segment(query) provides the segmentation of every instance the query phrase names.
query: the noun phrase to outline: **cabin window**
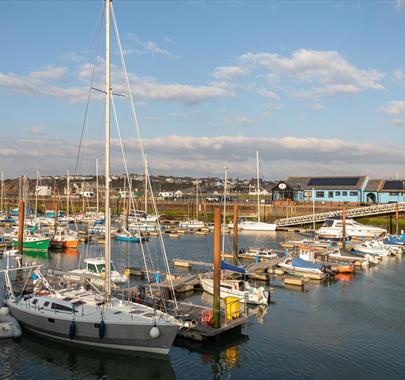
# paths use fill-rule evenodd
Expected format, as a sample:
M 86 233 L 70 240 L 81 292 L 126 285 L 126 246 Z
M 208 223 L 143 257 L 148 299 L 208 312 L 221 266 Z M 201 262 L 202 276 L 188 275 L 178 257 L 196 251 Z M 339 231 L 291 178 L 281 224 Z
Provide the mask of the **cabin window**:
M 329 191 L 328 194 L 328 198 L 333 198 L 334 194 L 333 195 L 333 191 Z
M 390 196 L 397 196 L 397 193 L 390 192 L 389 195 Z
M 350 194 L 350 196 L 357 196 L 358 194 L 358 192 L 356 191 L 351 191 Z
M 90 264 L 89 262 L 88 267 L 88 269 L 90 272 L 97 273 L 97 270 L 95 265 L 94 264 Z
M 341 192 L 340 191 L 336 191 L 335 194 L 336 196 L 340 196 L 341 194 Z
M 51 309 L 56 310 L 63 311 L 67 311 L 72 312 L 72 308 L 67 306 L 55 303 L 52 303 L 51 308 Z
M 347 196 L 347 191 L 343 191 L 342 194 L 342 196 Z
M 43 304 L 44 307 L 48 307 L 50 302 L 48 301 L 44 302 L 44 306 Z
M 38 300 L 39 299 L 35 299 L 32 301 L 32 305 L 33 303 L 34 305 L 37 304 Z
M 323 224 L 323 227 L 332 227 L 333 223 L 333 220 L 325 220 Z
M 324 198 L 324 192 L 322 191 L 317 191 L 316 193 L 316 197 L 319 198 Z

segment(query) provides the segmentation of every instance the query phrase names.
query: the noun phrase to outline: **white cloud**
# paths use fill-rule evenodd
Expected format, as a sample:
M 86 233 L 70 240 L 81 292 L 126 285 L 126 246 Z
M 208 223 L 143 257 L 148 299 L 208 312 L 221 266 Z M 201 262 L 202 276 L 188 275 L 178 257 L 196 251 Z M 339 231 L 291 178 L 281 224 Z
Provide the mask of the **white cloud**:
M 405 119 L 395 119 L 391 121 L 391 124 L 397 126 L 405 126 Z
M 374 168 L 372 173 L 369 169 L 369 174 L 375 176 L 385 176 L 387 172 L 391 172 L 393 167 L 401 168 L 405 160 L 405 152 L 401 149 L 401 145 L 347 141 L 336 139 L 324 139 L 312 137 L 302 137 L 290 136 L 281 138 L 269 137 L 229 136 L 205 137 L 181 136 L 174 135 L 143 140 L 144 142 L 152 174 L 193 175 L 222 175 L 224 163 L 229 163 L 231 176 L 253 177 L 255 172 L 255 151 L 259 150 L 262 165 L 265 177 L 269 179 L 284 178 L 288 175 L 337 175 L 364 174 L 366 168 Z M 45 174 L 63 174 L 67 167 L 73 167 L 78 143 L 60 139 L 44 139 L 41 135 L 41 139 L 32 139 L 16 140 L 12 147 L 0 148 L 0 159 L 7 175 L 34 174 L 37 167 Z M 126 138 L 124 143 L 130 170 L 138 173 L 142 172 L 139 156 L 138 142 L 133 138 Z M 112 155 L 112 172 L 123 173 L 123 167 L 118 139 L 113 139 L 111 143 Z M 90 161 L 99 154 L 102 142 L 94 140 L 88 142 L 86 148 L 87 156 Z M 79 172 L 92 172 L 94 165 L 85 165 L 80 159 Z M 36 149 L 30 149 L 35 145 Z
M 260 95 L 271 98 L 271 99 L 278 100 L 279 98 L 278 94 L 274 92 L 264 88 L 259 88 L 261 89 L 257 89 L 257 93 Z
M 134 41 L 137 45 L 141 47 L 146 52 L 156 55 L 171 56 L 171 53 L 166 49 L 161 48 L 154 42 L 149 40 L 145 41 L 134 35 L 130 33 L 128 36 L 130 40 Z M 132 50 L 133 53 L 136 50 Z
M 395 79 L 399 82 L 401 82 L 404 78 L 405 75 L 404 74 L 402 70 L 400 69 L 398 69 L 393 72 L 393 74 Z
M 221 79 L 227 81 L 229 81 L 241 76 L 248 74 L 249 70 L 247 68 L 243 68 L 236 66 L 219 66 L 214 69 L 214 73 L 213 76 L 217 79 Z
M 242 126 L 247 126 L 252 124 L 252 120 L 245 116 L 239 115 L 238 116 L 228 117 L 225 118 L 225 123 L 228 124 L 234 124 Z
M 379 109 L 382 112 L 389 114 L 396 115 L 405 114 L 405 101 L 392 101 L 390 102 L 389 102 L 384 106 Z
M 399 11 L 405 9 L 405 0 L 395 0 L 395 9 Z
M 56 67 L 49 65 L 42 70 L 29 72 L 29 76 L 32 78 L 41 79 L 59 79 L 66 75 L 67 69 L 66 67 Z
M 327 108 L 323 105 L 324 104 L 319 103 L 314 103 L 307 106 L 307 107 L 313 110 L 323 110 Z
M 384 75 L 376 70 L 366 70 L 358 68 L 349 62 L 336 51 L 321 51 L 301 49 L 293 52 L 290 57 L 281 55 L 274 53 L 248 53 L 244 54 L 239 57 L 240 66 L 258 70 L 266 70 L 265 75 L 270 78 L 272 82 L 285 80 L 293 82 L 296 86 L 302 88 L 291 91 L 293 95 L 317 98 L 321 96 L 340 94 L 338 93 L 351 94 L 371 89 L 380 90 L 384 88 L 379 81 L 383 79 Z

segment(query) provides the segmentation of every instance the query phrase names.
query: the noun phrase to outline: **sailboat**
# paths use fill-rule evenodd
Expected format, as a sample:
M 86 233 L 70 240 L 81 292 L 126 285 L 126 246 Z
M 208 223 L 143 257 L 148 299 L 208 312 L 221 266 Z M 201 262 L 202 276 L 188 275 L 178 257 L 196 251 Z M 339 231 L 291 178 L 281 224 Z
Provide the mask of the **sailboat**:
M 257 197 L 257 221 L 243 220 L 238 221 L 238 229 L 248 231 L 258 231 L 262 232 L 271 231 L 275 231 L 277 226 L 276 224 L 262 222 L 260 216 L 260 190 L 259 167 L 259 153 L 260 152 L 256 151 L 256 163 L 257 185 L 256 189 Z M 228 225 L 229 228 L 233 228 L 233 223 Z
M 111 293 L 111 265 L 105 265 L 105 274 L 104 293 L 93 290 L 75 289 L 54 289 L 41 272 L 39 266 L 27 266 L 23 268 L 30 271 L 30 277 L 35 290 L 30 294 L 16 294 L 13 289 L 11 280 L 13 272 L 18 269 L 8 268 L 3 271 L 5 275 L 6 289 L 5 301 L 12 315 L 27 329 L 42 336 L 81 345 L 95 347 L 167 354 L 182 324 L 169 314 L 165 313 L 144 305 L 114 298 Z M 112 93 L 110 82 L 110 11 L 115 24 L 115 18 L 111 0 L 105 0 L 106 37 L 105 116 L 106 137 L 105 142 L 105 221 L 106 240 L 105 245 L 105 263 L 111 263 L 111 229 L 110 206 L 110 100 Z M 121 55 L 123 59 L 121 45 L 119 44 Z
M 179 222 L 179 228 L 184 229 L 199 229 L 205 227 L 205 226 L 204 222 L 199 220 L 199 181 L 197 178 L 196 183 L 196 218 L 194 219 L 189 219 L 182 221 Z

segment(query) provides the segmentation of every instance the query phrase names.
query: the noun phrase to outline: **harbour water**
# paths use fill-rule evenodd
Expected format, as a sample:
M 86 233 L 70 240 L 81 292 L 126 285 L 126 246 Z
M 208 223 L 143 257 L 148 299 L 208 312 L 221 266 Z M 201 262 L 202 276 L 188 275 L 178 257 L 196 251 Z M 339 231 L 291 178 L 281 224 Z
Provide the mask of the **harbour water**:
M 405 258 L 393 257 L 372 268 L 356 273 L 351 281 L 338 281 L 326 284 L 312 283 L 302 291 L 276 287 L 270 307 L 251 308 L 252 319 L 242 328 L 242 335 L 231 335 L 215 343 L 197 344 L 178 341 L 166 359 L 98 351 L 46 340 L 27 333 L 18 341 L 0 340 L 0 379 L 178 379 L 381 379 L 401 379 L 405 371 L 405 324 L 404 320 L 405 310 Z M 169 259 L 178 258 L 212 262 L 212 236 L 185 235 L 178 240 L 165 239 Z M 50 252 L 48 257 L 37 256 L 32 259 L 48 267 L 58 269 L 75 269 L 80 259 L 102 253 L 103 247 L 96 244 L 82 244 L 77 253 Z M 120 270 L 126 265 L 142 266 L 140 244 L 113 242 L 113 260 Z M 293 236 L 282 233 L 266 234 L 242 233 L 239 240 L 241 247 L 254 246 L 277 247 L 279 242 Z M 156 265 L 158 259 L 158 238 L 151 238 L 149 245 Z M 210 296 L 198 293 L 189 299 L 209 305 Z M 231 251 L 231 236 L 225 245 L 225 250 Z M 179 273 L 189 273 L 188 270 L 172 268 Z

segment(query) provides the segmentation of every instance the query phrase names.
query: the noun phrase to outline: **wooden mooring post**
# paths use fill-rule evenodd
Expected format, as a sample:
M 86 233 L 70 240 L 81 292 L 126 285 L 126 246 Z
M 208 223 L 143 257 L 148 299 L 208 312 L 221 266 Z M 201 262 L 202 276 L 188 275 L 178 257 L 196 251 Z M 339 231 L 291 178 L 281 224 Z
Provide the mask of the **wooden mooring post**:
M 399 232 L 399 212 L 398 203 L 396 203 L 395 213 L 396 223 L 396 234 L 400 233 Z
M 213 291 L 213 328 L 220 328 L 220 289 L 221 267 L 221 219 L 220 208 L 215 208 L 214 213 L 214 263 L 214 268 Z
M 342 234 L 343 240 L 342 245 L 343 249 L 346 249 L 346 209 L 347 208 L 343 207 L 342 214 Z
M 238 250 L 238 204 L 234 205 L 233 222 L 233 262 L 235 266 L 237 264 Z

